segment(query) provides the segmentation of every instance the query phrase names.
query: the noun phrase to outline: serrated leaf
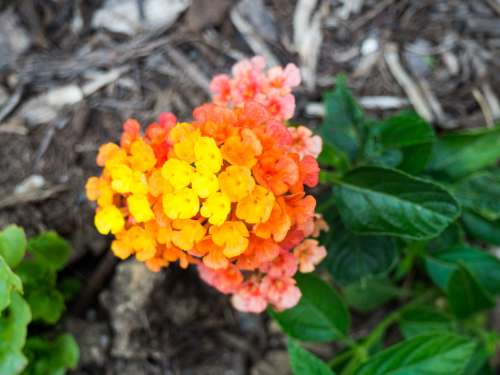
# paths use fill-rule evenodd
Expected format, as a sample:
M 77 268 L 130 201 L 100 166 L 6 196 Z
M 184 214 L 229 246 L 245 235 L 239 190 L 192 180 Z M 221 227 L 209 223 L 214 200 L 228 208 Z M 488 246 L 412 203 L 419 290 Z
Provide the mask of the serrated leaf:
M 345 230 L 337 234 L 330 246 L 326 266 L 330 272 L 335 283 L 346 285 L 371 277 L 376 276 L 385 275 L 397 259 L 397 249 L 392 238 L 380 236 L 357 236 Z
M 500 261 L 499 259 L 483 250 L 476 249 L 469 246 L 458 246 L 443 250 L 434 253 L 430 256 L 426 257 L 426 265 L 429 275 L 438 286 L 444 290 L 448 288 L 451 276 L 456 270 L 460 264 L 464 265 L 487 291 L 493 294 L 500 294 Z
M 64 334 L 57 337 L 53 342 L 39 337 L 30 337 L 26 344 L 26 351 L 30 361 L 28 368 L 23 373 L 23 375 L 57 375 L 64 374 L 67 369 L 74 369 L 78 363 L 79 357 L 79 348 L 74 338 L 68 334 Z
M 15 225 L 10 225 L 3 229 L 0 233 L 0 257 L 4 258 L 9 267 L 14 268 L 20 263 L 24 256 L 27 242 L 25 234 L 23 229 Z
M 466 318 L 479 311 L 491 308 L 495 305 L 495 301 L 492 297 L 463 265 L 459 264 L 450 277 L 446 290 L 450 307 L 454 314 L 460 318 Z
M 63 295 L 58 290 L 45 288 L 42 286 L 37 289 L 30 291 L 27 294 L 26 298 L 32 312 L 33 320 L 36 321 L 42 321 L 48 324 L 54 324 L 59 321 L 60 318 L 65 307 Z
M 316 276 L 309 274 L 296 274 L 297 283 L 302 293 L 302 296 L 297 306 L 282 312 L 270 311 L 271 315 L 279 324 L 285 333 L 291 337 L 299 340 L 310 341 L 332 341 L 344 337 L 349 329 L 350 321 L 350 316 L 346 306 L 336 291 L 324 281 Z
M 500 245 L 500 219 L 493 221 L 489 221 L 478 215 L 467 210 L 463 212 L 462 219 L 465 228 L 467 233 L 476 238 L 494 245 Z
M 4 309 L 8 307 L 11 301 L 11 295 L 14 290 L 20 293 L 24 292 L 23 291 L 23 287 L 20 278 L 15 274 L 12 271 L 5 261 L 1 255 L 0 258 L 0 315 Z
M 440 375 L 462 375 L 464 370 L 473 354 L 477 344 L 471 339 L 451 334 L 439 334 L 420 335 L 393 346 L 375 355 L 364 364 L 355 374 L 358 375 L 421 375 L 425 374 Z
M 341 75 L 337 79 L 335 91 L 325 93 L 323 99 L 325 107 L 325 114 L 320 132 L 325 143 L 329 143 L 344 152 L 350 159 L 354 158 L 361 144 L 361 140 L 360 127 L 363 121 L 363 112 L 348 89 L 345 76 Z
M 18 375 L 26 365 L 27 361 L 22 352 L 26 340 L 27 326 L 31 320 L 31 316 L 28 304 L 23 299 L 17 292 L 12 292 L 11 303 L 6 313 L 4 312 L 0 318 L 0 374 L 5 375 Z
M 378 167 L 360 167 L 349 172 L 345 175 L 343 180 L 334 186 L 334 193 L 336 197 L 338 209 L 345 225 L 351 230 L 357 233 L 366 234 L 391 235 L 411 239 L 429 239 L 438 235 L 460 215 L 460 208 L 453 196 L 440 186 L 428 181 L 413 177 L 397 170 Z
M 293 375 L 334 375 L 334 372 L 321 360 L 317 357 L 311 353 L 302 348 L 299 344 L 292 340 L 288 340 L 288 350 L 292 372 Z
M 450 316 L 449 316 L 444 313 L 428 307 L 422 306 L 404 310 L 399 321 L 399 327 L 403 336 L 407 339 L 420 335 L 441 332 L 447 333 L 454 330 L 455 325 Z
M 500 218 L 500 175 L 496 175 L 490 172 L 483 171 L 471 175 L 455 184 L 453 190 L 456 197 L 463 207 L 467 208 L 488 220 L 493 221 Z
M 395 297 L 402 297 L 407 294 L 405 291 L 395 286 L 387 279 L 370 279 L 350 284 L 343 288 L 343 293 L 349 306 L 360 312 L 369 312 L 381 306 Z
M 459 178 L 494 164 L 500 159 L 500 127 L 496 127 L 492 129 L 482 129 L 448 134 L 439 138 L 435 145 L 433 155 L 430 163 L 429 170 L 436 172 L 443 172 L 453 178 Z
M 38 236 L 29 240 L 28 247 L 38 261 L 55 270 L 59 270 L 63 268 L 69 258 L 70 250 L 69 244 L 62 238 L 54 232 L 46 232 Z

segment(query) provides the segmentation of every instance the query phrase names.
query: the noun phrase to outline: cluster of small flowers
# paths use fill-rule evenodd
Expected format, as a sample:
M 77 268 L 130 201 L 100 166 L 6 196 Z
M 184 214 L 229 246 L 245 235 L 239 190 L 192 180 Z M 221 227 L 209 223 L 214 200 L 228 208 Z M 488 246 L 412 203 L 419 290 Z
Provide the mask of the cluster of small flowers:
M 301 295 L 292 276 L 297 272 L 311 272 L 326 255 L 325 249 L 313 238 L 328 227 L 320 216 L 314 214 L 315 198 L 304 192 L 304 186 L 313 187 L 318 183 L 319 168 L 316 159 L 321 149 L 321 139 L 304 127 L 288 128 L 283 122 L 283 113 L 271 111 L 264 103 L 258 103 L 252 95 L 248 100 L 242 93 L 236 95 L 235 88 L 230 91 L 238 100 L 205 104 L 195 109 L 192 123 L 179 123 L 173 114 L 165 113 L 142 133 L 138 121 L 127 119 L 119 146 L 110 142 L 100 147 L 96 163 L 103 168 L 102 176 L 89 178 L 86 187 L 88 199 L 98 202 L 94 223 L 101 234 L 113 233 L 115 237 L 111 249 L 117 257 L 124 259 L 133 255 L 155 272 L 177 260 L 182 268 L 195 263 L 202 279 L 223 293 L 232 294 L 233 305 L 241 311 L 261 312 L 270 304 L 279 311 L 290 308 L 298 302 Z M 253 71 L 257 58 L 237 64 L 236 73 Z M 272 88 L 285 93 L 289 88 L 289 79 L 276 79 Z M 297 70 L 290 64 L 282 73 Z M 230 82 L 242 81 L 239 76 Z M 272 77 L 279 75 L 267 73 Z
M 256 56 L 251 59 L 241 61 L 234 65 L 232 72 L 232 77 L 224 74 L 218 75 L 213 78 L 210 86 L 215 103 L 224 105 L 229 104 L 236 106 L 252 101 L 259 103 L 266 107 L 270 114 L 278 120 L 287 120 L 292 117 L 295 109 L 295 99 L 291 92 L 293 88 L 299 85 L 301 80 L 299 69 L 293 64 L 288 64 L 284 69 L 281 67 L 274 67 L 265 72 L 264 69 L 266 65 L 264 58 L 260 56 Z

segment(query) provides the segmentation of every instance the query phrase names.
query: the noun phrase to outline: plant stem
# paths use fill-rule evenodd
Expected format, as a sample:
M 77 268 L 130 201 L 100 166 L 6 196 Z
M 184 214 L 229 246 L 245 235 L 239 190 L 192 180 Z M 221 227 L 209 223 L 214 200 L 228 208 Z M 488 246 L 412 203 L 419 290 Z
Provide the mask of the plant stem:
M 357 368 L 368 359 L 371 350 L 381 339 L 387 329 L 401 318 L 402 313 L 408 309 L 431 300 L 437 296 L 437 290 L 429 290 L 413 300 L 409 303 L 400 307 L 400 308 L 391 313 L 376 326 L 369 335 L 365 338 L 361 344 L 354 343 L 351 351 L 354 351 L 354 355 L 341 372 L 340 375 L 352 375 Z M 336 364 L 335 358 L 328 363 L 336 365 L 343 362 L 339 359 Z
M 353 350 L 351 349 L 349 349 L 334 357 L 327 363 L 330 368 L 333 368 L 339 365 L 345 361 L 351 356 L 353 355 Z

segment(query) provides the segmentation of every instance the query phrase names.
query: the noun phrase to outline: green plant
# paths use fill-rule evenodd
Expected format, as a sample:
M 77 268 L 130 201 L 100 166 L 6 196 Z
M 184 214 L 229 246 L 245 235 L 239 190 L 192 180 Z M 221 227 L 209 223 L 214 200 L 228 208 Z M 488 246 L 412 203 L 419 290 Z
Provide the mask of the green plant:
M 66 368 L 75 368 L 79 355 L 78 346 L 71 335 L 63 334 L 53 338 L 53 332 L 49 332 L 50 336 L 39 334 L 31 334 L 31 325 L 39 332 L 45 333 L 47 326 L 58 322 L 65 308 L 65 297 L 72 293 L 75 283 L 70 278 L 58 284 L 56 275 L 64 266 L 68 260 L 70 249 L 68 244 L 54 232 L 47 232 L 27 241 L 23 230 L 15 225 L 11 225 L 0 231 L 0 374 L 5 375 L 23 374 L 30 375 L 64 375 Z
M 415 374 L 454 375 L 493 374 L 488 362 L 500 342 L 500 335 L 488 329 L 487 311 L 495 306 L 495 298 L 500 292 L 500 260 L 490 251 L 489 244 L 500 245 L 500 169 L 496 166 L 500 153 L 500 127 L 438 135 L 429 124 L 412 112 L 406 111 L 382 121 L 367 119 L 349 91 L 344 77 L 339 77 L 335 91 L 325 94 L 326 115 L 321 130 L 325 147 L 320 157 L 322 187 L 319 191 L 319 208 L 332 229 L 322 239 L 330 251 L 319 276 L 302 275 L 296 279 L 303 296 L 297 306 L 284 312 L 269 312 L 288 336 L 292 370 L 297 375 L 321 374 L 360 375 L 410 375 Z M 355 340 L 351 335 L 351 313 L 361 314 L 362 320 L 377 308 L 384 316 L 367 335 Z M 337 355 L 326 363 L 300 346 L 299 341 L 336 342 L 339 349 Z

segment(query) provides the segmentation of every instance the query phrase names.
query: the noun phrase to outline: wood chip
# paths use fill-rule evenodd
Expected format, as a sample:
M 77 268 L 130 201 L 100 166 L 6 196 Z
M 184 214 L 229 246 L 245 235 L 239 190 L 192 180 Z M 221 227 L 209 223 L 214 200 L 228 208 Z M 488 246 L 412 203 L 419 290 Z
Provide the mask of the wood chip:
M 401 64 L 397 46 L 393 43 L 391 43 L 386 46 L 384 55 L 387 66 L 398 83 L 404 90 L 415 109 L 417 113 L 427 121 L 431 123 L 434 119 L 432 111 L 417 83 L 415 83 L 413 79 L 406 71 Z
M 255 29 L 252 24 L 245 19 L 241 13 L 238 6 L 234 6 L 230 13 L 230 19 L 234 25 L 242 35 L 245 40 L 254 53 L 257 55 L 263 56 L 266 60 L 269 67 L 280 65 L 279 61 L 263 39 Z
M 43 190 L 29 191 L 25 193 L 18 194 L 14 193 L 4 197 L 0 197 L 0 209 L 3 209 L 29 203 L 37 202 L 45 200 L 50 198 L 64 191 L 68 190 L 68 186 L 64 184 L 60 185 L 57 185 L 47 189 Z

